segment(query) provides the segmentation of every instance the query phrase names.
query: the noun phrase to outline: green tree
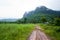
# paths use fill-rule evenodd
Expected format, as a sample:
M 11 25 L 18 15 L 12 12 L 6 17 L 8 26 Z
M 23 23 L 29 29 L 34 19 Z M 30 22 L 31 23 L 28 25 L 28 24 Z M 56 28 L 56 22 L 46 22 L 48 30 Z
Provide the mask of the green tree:
M 27 21 L 27 18 L 24 18 L 24 23 L 28 22 Z
M 60 26 L 60 18 L 55 18 L 54 23 L 55 25 Z
M 42 23 L 48 22 L 47 21 L 45 17 L 44 17 L 41 18 Z

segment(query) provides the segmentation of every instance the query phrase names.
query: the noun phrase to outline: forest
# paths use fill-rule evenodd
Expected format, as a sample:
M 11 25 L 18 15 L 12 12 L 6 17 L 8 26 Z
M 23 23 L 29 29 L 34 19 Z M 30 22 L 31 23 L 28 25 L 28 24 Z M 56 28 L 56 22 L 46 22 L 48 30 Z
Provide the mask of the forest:
M 27 12 L 25 12 L 24 16 L 22 16 L 24 17 L 18 20 L 17 19 L 17 23 L 46 23 L 47 24 L 58 25 L 59 27 L 60 23 L 60 11 L 56 11 L 48 8 L 44 6 L 40 6 L 42 7 L 38 7 L 34 10 Z

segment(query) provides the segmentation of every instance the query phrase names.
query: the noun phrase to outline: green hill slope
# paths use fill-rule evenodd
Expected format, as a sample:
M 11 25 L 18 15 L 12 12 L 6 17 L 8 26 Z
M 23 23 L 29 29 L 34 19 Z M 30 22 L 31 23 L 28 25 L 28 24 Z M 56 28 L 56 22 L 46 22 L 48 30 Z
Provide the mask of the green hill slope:
M 22 19 L 24 19 L 22 20 L 26 19 L 26 22 L 37 23 L 43 22 L 42 21 L 42 19 L 44 19 L 48 22 L 49 21 L 51 21 L 55 18 L 60 17 L 60 11 L 55 11 L 44 6 L 40 6 L 42 7 L 38 7 L 34 10 L 27 13 L 26 11 Z

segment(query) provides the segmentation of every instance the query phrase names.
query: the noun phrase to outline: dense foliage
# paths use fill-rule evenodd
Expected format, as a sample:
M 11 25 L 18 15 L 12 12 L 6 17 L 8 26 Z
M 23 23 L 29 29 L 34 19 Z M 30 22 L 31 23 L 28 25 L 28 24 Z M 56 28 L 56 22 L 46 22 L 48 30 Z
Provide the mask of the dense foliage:
M 55 25 L 55 23 L 57 24 L 58 21 L 60 21 L 59 19 L 60 19 L 60 11 L 55 11 L 47 8 L 47 7 L 44 6 L 38 7 L 35 10 L 29 12 L 25 12 L 25 14 L 24 15 L 23 18 L 19 20 L 19 23 L 49 23 Z M 60 23 L 59 23 L 60 26 Z M 59 19 L 58 19 L 59 18 Z M 55 22 L 56 21 L 56 22 Z

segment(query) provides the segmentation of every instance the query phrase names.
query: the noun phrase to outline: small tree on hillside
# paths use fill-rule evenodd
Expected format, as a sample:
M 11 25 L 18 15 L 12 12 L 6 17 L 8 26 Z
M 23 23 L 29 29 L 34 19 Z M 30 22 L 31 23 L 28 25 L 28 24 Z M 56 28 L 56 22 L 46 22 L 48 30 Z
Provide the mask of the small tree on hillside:
M 54 23 L 55 25 L 60 26 L 60 18 L 55 18 Z
M 27 18 L 24 18 L 24 23 L 28 22 L 27 21 Z
M 44 17 L 41 18 L 42 23 L 48 22 L 47 21 L 45 17 Z

